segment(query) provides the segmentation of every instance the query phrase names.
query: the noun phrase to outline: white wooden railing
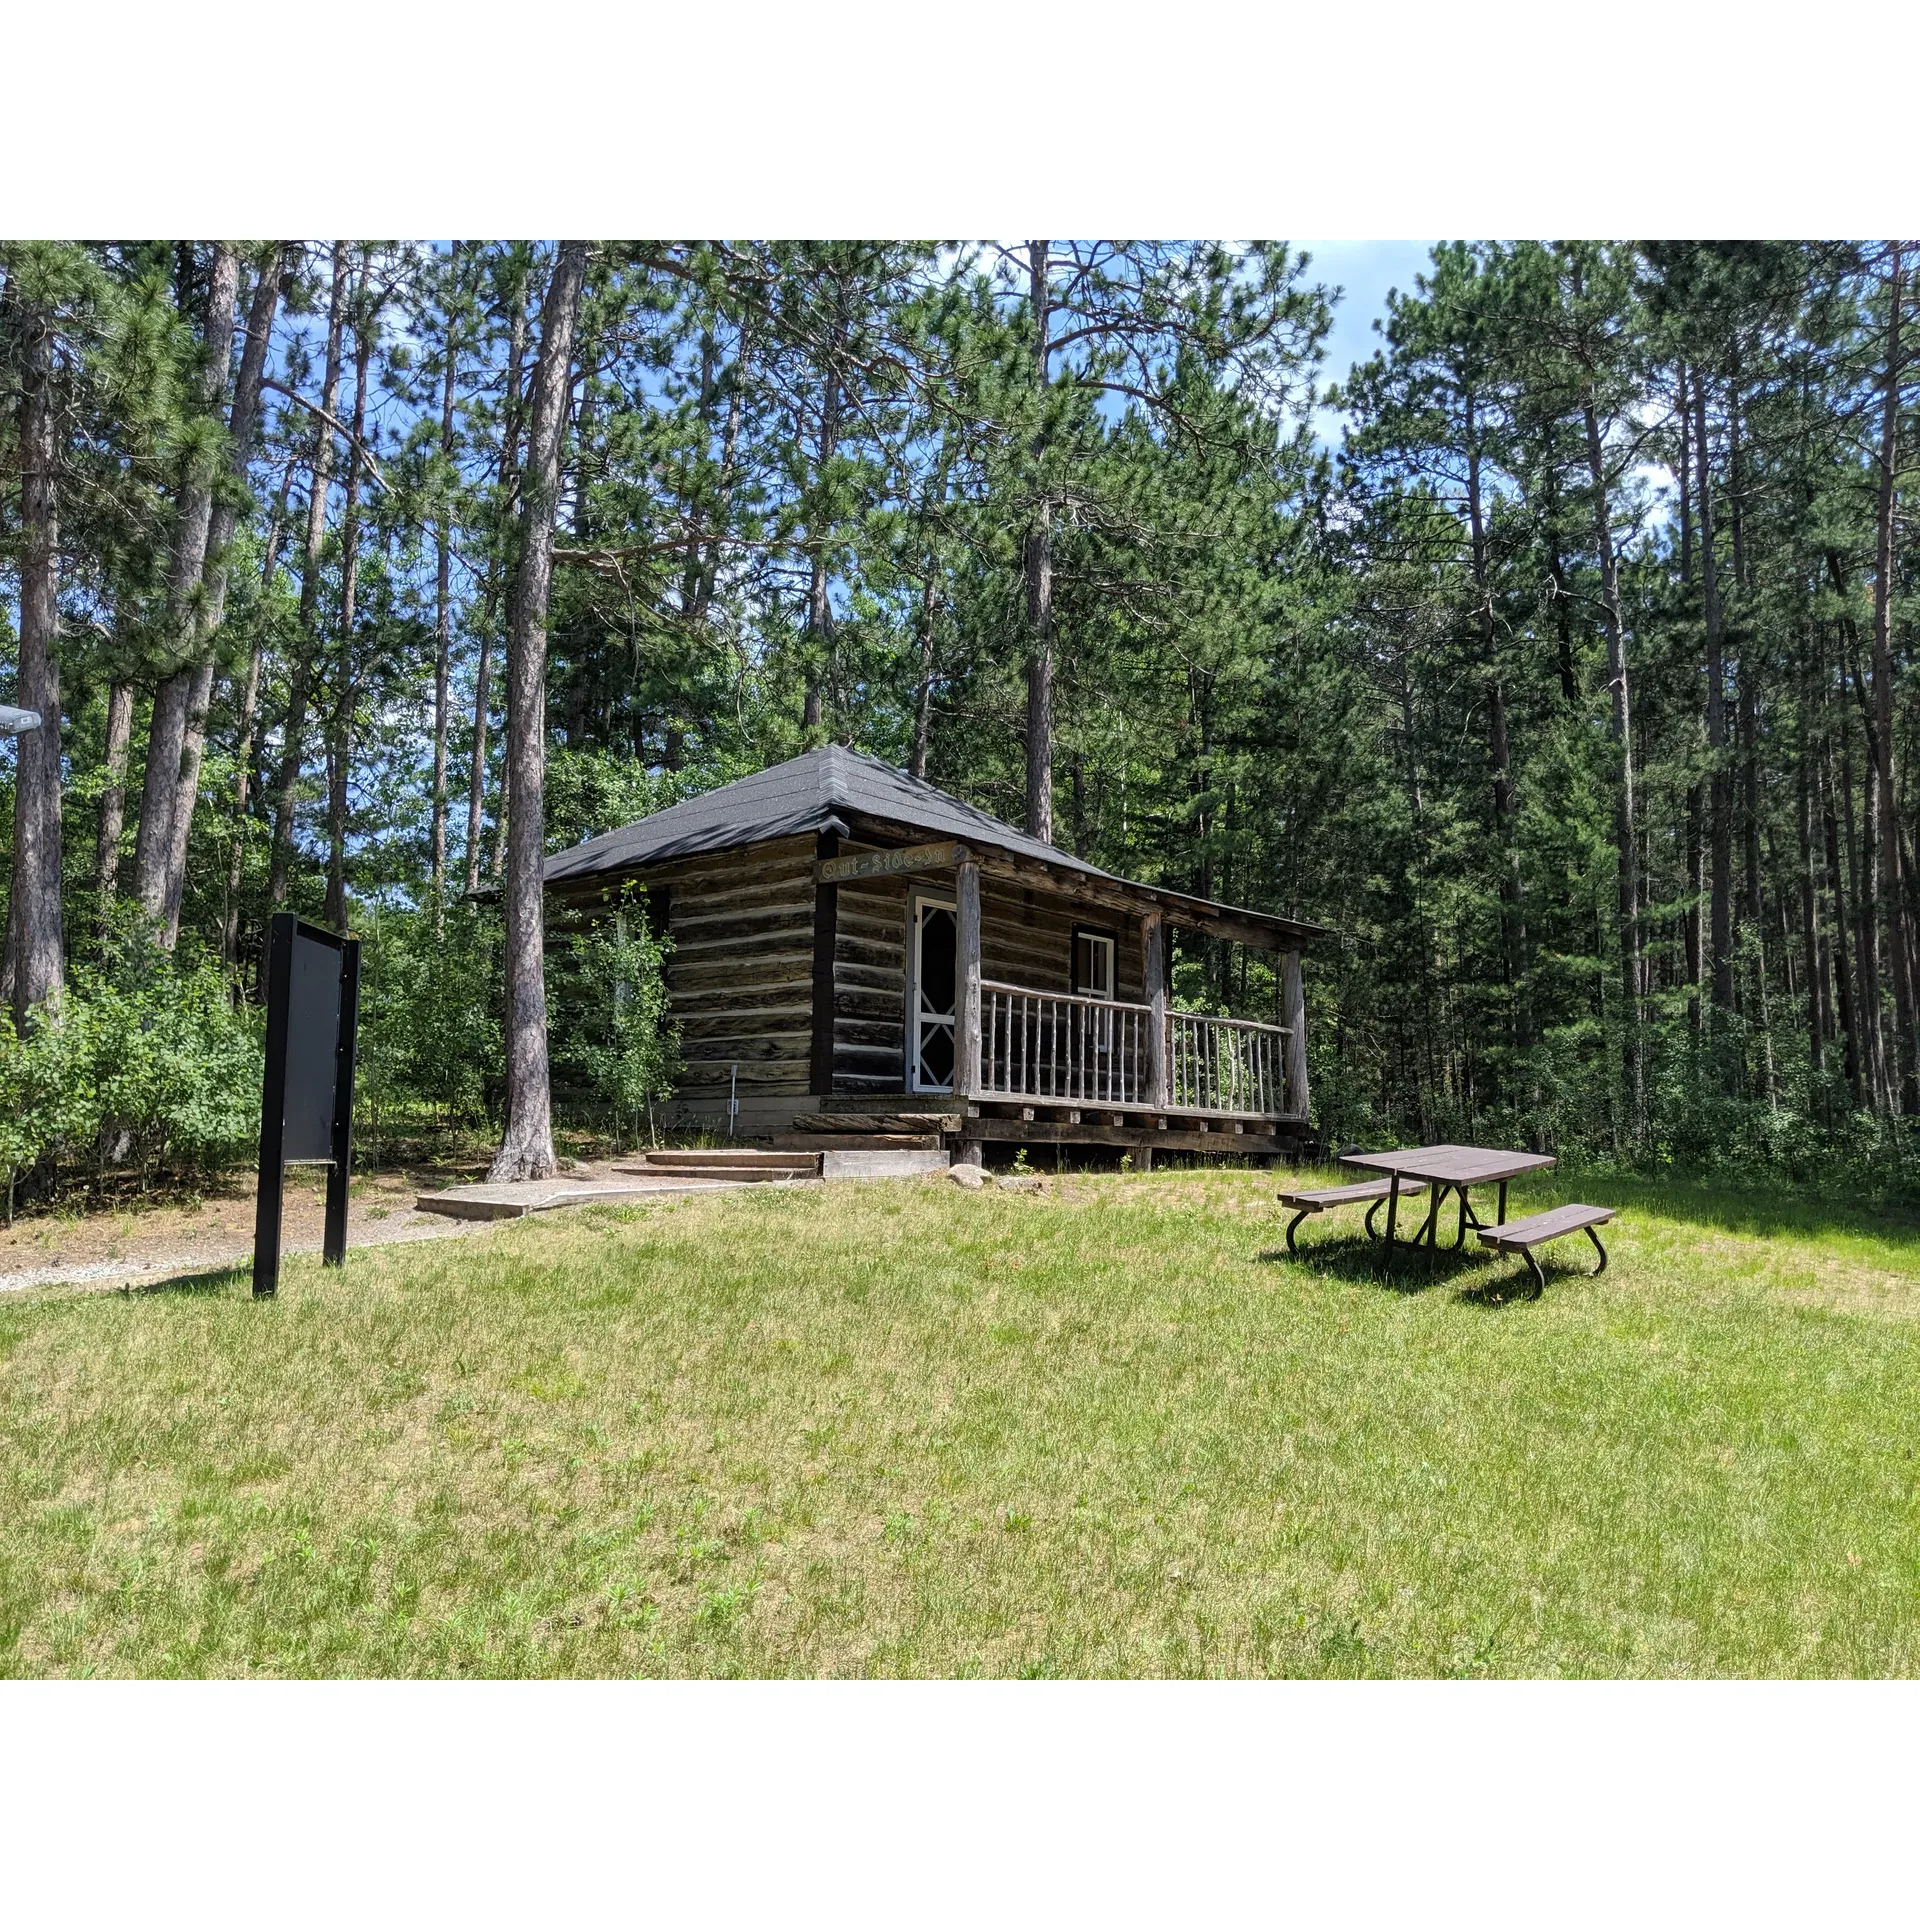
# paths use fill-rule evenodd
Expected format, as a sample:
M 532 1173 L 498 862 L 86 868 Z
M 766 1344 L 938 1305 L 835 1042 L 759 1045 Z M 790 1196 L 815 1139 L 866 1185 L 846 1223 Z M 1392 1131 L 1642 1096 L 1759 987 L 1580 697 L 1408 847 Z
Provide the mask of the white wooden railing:
M 1188 1112 L 1204 1116 L 1277 1119 L 1289 1115 L 1284 1075 L 1289 1028 L 1170 1011 L 1165 1014 L 1164 1052 L 1155 1074 L 1153 1010 L 1148 1005 L 1026 989 L 983 979 L 975 1095 L 986 1098 L 1019 1098 L 1079 1106 Z

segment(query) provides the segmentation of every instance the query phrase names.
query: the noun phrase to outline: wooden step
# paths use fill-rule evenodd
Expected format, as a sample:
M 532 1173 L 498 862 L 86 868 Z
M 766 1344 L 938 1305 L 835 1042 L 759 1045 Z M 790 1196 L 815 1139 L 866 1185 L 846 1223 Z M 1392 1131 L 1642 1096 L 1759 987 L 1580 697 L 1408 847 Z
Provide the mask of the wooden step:
M 816 1158 L 819 1151 L 916 1152 L 939 1151 L 944 1143 L 939 1133 L 916 1134 L 889 1132 L 862 1133 L 836 1130 L 775 1135 L 774 1142 L 776 1150 L 811 1149 Z
M 818 1147 L 800 1151 L 772 1151 L 758 1148 L 706 1149 L 656 1149 L 641 1156 L 649 1166 L 677 1170 L 696 1168 L 750 1168 L 818 1171 Z
M 636 1161 L 614 1163 L 616 1172 L 727 1182 L 778 1183 L 817 1179 L 822 1175 L 820 1152 L 771 1152 L 749 1149 L 717 1149 L 713 1150 L 662 1150 L 648 1153 Z

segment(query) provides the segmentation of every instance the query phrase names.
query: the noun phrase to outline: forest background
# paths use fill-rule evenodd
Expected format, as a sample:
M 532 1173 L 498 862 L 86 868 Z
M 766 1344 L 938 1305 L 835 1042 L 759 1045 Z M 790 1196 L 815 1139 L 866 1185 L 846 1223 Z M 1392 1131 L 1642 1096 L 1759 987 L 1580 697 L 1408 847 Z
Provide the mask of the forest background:
M 12 243 L 0 249 L 0 568 L 8 698 L 48 718 L 0 756 L 9 873 L 0 1156 L 31 1192 L 217 1166 L 249 1151 L 257 1106 L 257 986 L 266 917 L 289 906 L 367 941 L 364 1142 L 436 1128 L 505 1133 L 507 1171 L 541 1164 L 549 1070 L 563 1121 L 618 1127 L 672 1078 L 651 939 L 540 926 L 537 855 L 831 738 L 877 754 L 1122 874 L 1337 926 L 1310 969 L 1316 1118 L 1325 1139 L 1484 1138 L 1599 1160 L 1911 1189 L 1920 1078 L 1920 897 L 1913 792 L 1914 243 L 1448 243 L 1386 308 L 1377 353 L 1327 392 L 1332 293 L 1295 249 L 1203 243 L 391 243 Z M 1245 954 L 1198 943 L 1176 955 L 1176 997 L 1194 1008 L 1263 1013 L 1273 984 Z

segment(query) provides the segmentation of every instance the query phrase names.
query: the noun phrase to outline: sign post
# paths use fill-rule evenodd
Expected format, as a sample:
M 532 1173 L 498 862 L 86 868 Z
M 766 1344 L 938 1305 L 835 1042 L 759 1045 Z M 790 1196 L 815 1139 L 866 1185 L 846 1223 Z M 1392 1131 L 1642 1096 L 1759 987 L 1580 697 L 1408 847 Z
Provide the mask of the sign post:
M 280 1260 L 285 1168 L 299 1165 L 325 1165 L 328 1169 L 323 1256 L 327 1265 L 345 1263 L 360 960 L 359 941 L 299 921 L 292 913 L 272 916 L 268 961 L 266 1055 L 261 1124 L 253 1283 L 256 1298 L 276 1292 Z

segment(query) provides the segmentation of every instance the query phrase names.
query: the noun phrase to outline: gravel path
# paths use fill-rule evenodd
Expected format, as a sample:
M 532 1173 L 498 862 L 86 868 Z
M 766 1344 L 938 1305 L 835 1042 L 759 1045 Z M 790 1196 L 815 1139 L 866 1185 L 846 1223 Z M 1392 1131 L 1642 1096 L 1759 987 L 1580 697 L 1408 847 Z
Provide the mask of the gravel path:
M 104 1261 L 71 1260 L 58 1256 L 49 1264 L 0 1273 L 0 1295 L 46 1286 L 128 1286 L 149 1284 L 184 1273 L 216 1272 L 251 1258 L 252 1242 L 248 1240 L 217 1239 L 207 1243 Z M 349 1244 L 354 1247 L 452 1237 L 480 1230 L 487 1224 L 420 1213 L 353 1221 Z M 312 1253 L 322 1250 L 319 1233 L 288 1234 L 282 1243 L 285 1254 Z

